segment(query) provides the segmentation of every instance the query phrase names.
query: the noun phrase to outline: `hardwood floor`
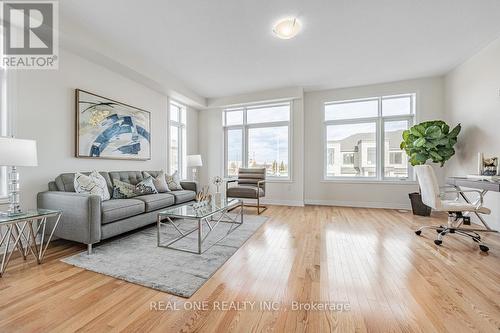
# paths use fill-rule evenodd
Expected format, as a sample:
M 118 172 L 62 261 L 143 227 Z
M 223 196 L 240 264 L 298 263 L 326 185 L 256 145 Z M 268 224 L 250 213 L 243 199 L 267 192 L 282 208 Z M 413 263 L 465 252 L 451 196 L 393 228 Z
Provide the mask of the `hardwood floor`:
M 416 236 L 412 230 L 421 224 L 445 223 L 446 217 L 423 218 L 392 210 L 310 206 L 302 207 L 271 207 L 263 214 L 271 218 L 256 233 L 192 298 L 188 300 L 71 266 L 58 259 L 84 250 L 84 246 L 59 240 L 50 247 L 44 264 L 37 266 L 31 258 L 27 263 L 17 257 L 0 280 L 0 332 L 68 332 L 72 331 L 107 332 L 119 331 L 142 332 L 150 331 L 167 332 L 189 331 L 220 332 L 230 331 L 323 332 L 333 331 L 344 332 L 499 332 L 500 325 L 500 234 L 490 234 L 483 237 L 492 250 L 486 255 L 472 241 L 456 236 L 446 236 L 442 248 L 433 244 L 434 231 L 424 232 L 423 237 Z M 294 310 L 291 305 L 295 300 L 304 307 L 311 302 L 346 305 L 348 311 Z M 243 305 L 245 301 L 256 302 L 252 311 L 249 302 L 246 310 L 213 310 L 214 305 Z M 264 310 L 259 302 L 273 306 L 280 305 L 277 310 Z M 212 309 L 181 310 L 198 304 Z M 166 309 L 175 305 L 179 310 Z

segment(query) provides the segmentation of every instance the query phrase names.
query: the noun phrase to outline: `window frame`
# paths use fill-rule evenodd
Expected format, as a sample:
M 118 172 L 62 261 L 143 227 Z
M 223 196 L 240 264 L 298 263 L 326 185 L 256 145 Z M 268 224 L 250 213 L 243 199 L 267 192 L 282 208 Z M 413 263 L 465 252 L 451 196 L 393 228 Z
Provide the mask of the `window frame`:
M 385 123 L 393 121 L 408 121 L 408 129 L 415 124 L 417 112 L 417 92 L 410 93 L 404 93 L 364 98 L 359 98 L 328 101 L 323 103 L 323 111 L 322 115 L 323 127 L 323 182 L 342 182 L 365 183 L 375 183 L 379 182 L 388 183 L 415 183 L 414 169 L 407 160 L 408 172 L 408 178 L 394 177 L 385 177 Z M 328 176 L 327 172 L 328 166 L 327 151 L 328 153 L 328 145 L 327 128 L 331 125 L 358 124 L 361 123 L 375 123 L 376 161 L 376 171 L 374 177 L 369 177 L 361 176 L 357 177 L 343 176 Z M 375 117 L 351 118 L 336 120 L 326 120 L 326 109 L 327 105 L 348 103 L 364 101 L 370 100 L 376 100 L 378 103 L 378 115 Z M 388 99 L 402 98 L 400 97 L 410 97 L 410 114 L 387 116 L 383 116 L 382 101 Z
M 170 99 L 168 106 L 168 152 L 168 169 L 170 174 L 173 174 L 174 171 L 172 167 L 171 155 L 172 149 L 171 140 L 172 142 L 172 132 L 171 127 L 177 127 L 178 156 L 178 163 L 177 167 L 181 179 L 187 179 L 187 168 L 186 164 L 187 154 L 187 134 L 187 106 L 174 100 Z M 171 116 L 173 107 L 178 108 L 178 120 L 172 120 Z M 184 115 L 185 122 L 182 122 L 183 117 L 181 113 L 182 112 L 186 113 Z
M 293 114 L 293 100 L 289 100 L 287 101 L 283 101 L 271 103 L 248 104 L 246 105 L 229 108 L 222 110 L 223 134 L 224 140 L 223 173 L 226 178 L 235 177 L 228 174 L 228 131 L 232 129 L 240 129 L 242 132 L 242 168 L 248 168 L 248 151 L 249 131 L 250 129 L 261 128 L 278 127 L 287 126 L 288 130 L 288 176 L 268 176 L 266 173 L 266 181 L 277 182 L 288 182 L 292 181 L 292 175 L 293 169 L 292 162 Z M 289 121 L 280 121 L 256 123 L 247 124 L 247 113 L 248 109 L 262 108 L 276 106 L 282 106 L 287 104 L 289 107 Z M 242 124 L 232 125 L 226 125 L 227 113 L 236 111 L 243 111 L 243 120 Z

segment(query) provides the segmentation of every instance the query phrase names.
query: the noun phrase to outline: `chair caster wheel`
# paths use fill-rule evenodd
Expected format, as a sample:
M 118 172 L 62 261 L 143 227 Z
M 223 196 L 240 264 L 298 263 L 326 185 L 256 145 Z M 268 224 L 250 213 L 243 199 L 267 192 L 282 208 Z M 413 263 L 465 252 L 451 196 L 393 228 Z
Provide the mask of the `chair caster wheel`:
M 415 231 L 416 236 L 417 235 L 420 235 L 422 231 L 420 230 L 419 230 Z
M 489 248 L 485 245 L 479 245 L 481 251 L 484 252 L 488 252 L 489 250 Z
M 435 241 L 434 239 L 434 243 L 437 245 L 441 245 L 442 244 L 442 240 L 440 240 L 436 239 Z

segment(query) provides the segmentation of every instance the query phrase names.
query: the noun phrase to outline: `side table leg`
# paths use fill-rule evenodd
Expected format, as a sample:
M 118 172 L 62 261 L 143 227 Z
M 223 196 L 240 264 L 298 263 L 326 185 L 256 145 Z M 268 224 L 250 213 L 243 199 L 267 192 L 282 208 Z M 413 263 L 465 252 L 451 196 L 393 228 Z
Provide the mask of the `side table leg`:
M 0 264 L 0 275 L 1 277 L 4 272 L 8 261 L 6 262 L 8 250 L 10 245 L 11 235 L 13 225 L 7 225 L 7 230 L 3 237 L 2 236 L 2 241 L 0 242 L 0 246 L 3 245 L 5 240 L 6 240 L 6 242 L 2 257 L 2 260 Z
M 15 234 L 11 235 L 16 238 L 16 234 L 15 236 L 16 233 L 18 238 L 19 236 L 19 240 L 17 243 L 17 248 L 21 254 L 23 258 L 23 260 L 27 260 L 25 248 L 21 239 L 22 234 L 21 233 L 18 225 L 17 224 L 13 224 L 13 231 L 15 231 Z
M 0 277 L 2 273 L 3 274 L 8 264 L 13 253 L 18 245 L 23 232 L 26 226 L 27 222 L 26 223 L 25 221 L 20 230 L 20 233 L 15 238 L 12 232 L 13 228 L 16 228 L 12 225 L 10 226 L 9 235 L 8 240 L 7 238 L 7 243 L 2 260 L 0 268 Z M 11 237 L 14 241 L 12 250 L 9 253 L 8 250 L 10 243 Z
M 36 234 L 34 230 L 33 225 L 34 221 L 32 219 L 29 224 L 29 236 L 31 239 L 31 241 L 33 244 L 34 251 L 32 250 L 35 257 L 37 259 L 37 263 L 38 263 L 39 253 L 39 249 L 37 244 L 36 243 Z M 30 243 L 27 244 L 30 245 Z
M 39 259 L 39 264 L 41 264 L 45 255 L 47 249 L 49 245 L 55 231 L 56 230 L 60 220 L 62 214 L 60 212 L 57 216 L 57 217 L 56 221 L 52 230 L 46 241 L 46 243 L 44 247 L 43 239 L 47 221 L 47 217 L 45 217 L 40 221 L 43 225 L 43 229 L 42 240 L 40 244 Z

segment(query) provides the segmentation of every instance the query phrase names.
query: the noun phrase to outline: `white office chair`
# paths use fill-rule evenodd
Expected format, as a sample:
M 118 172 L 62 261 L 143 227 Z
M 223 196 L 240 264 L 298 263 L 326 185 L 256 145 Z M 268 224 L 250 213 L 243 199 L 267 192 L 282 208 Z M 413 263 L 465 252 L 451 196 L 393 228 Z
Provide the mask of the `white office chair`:
M 482 243 L 480 235 L 475 231 L 481 231 L 481 229 L 461 228 L 464 219 L 471 220 L 467 213 L 474 212 L 485 214 L 489 214 L 492 212 L 487 208 L 482 206 L 483 202 L 483 192 L 476 190 L 470 190 L 462 191 L 452 186 L 445 186 L 454 190 L 441 191 L 436 177 L 433 168 L 428 165 L 415 166 L 418 182 L 421 190 L 422 202 L 436 211 L 444 211 L 448 212 L 448 222 L 447 226 L 440 225 L 438 226 L 423 226 L 414 232 L 419 236 L 423 229 L 434 229 L 438 234 L 437 239 L 433 242 L 437 245 L 441 245 L 443 237 L 449 233 L 469 237 L 474 241 L 478 243 L 481 251 L 486 252 L 490 249 L 486 245 Z M 475 192 L 479 194 L 477 201 L 472 203 L 463 202 L 459 201 L 459 194 L 467 192 Z M 455 200 L 448 200 L 444 199 L 447 194 L 456 194 Z

